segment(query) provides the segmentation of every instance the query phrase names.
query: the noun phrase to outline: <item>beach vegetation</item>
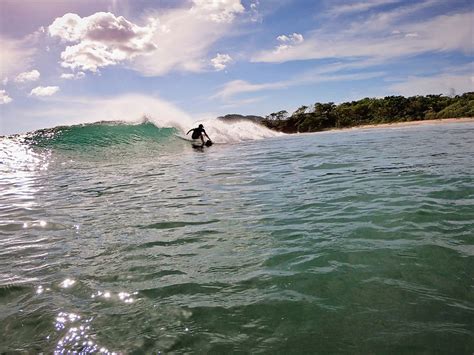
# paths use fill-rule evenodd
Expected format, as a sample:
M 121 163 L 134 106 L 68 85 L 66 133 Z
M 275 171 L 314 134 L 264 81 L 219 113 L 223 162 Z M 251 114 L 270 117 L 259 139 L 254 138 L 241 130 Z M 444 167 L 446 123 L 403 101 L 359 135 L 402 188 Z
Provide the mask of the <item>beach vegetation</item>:
M 398 96 L 389 96 L 382 98 L 365 98 L 355 101 L 336 104 L 332 102 L 326 103 L 317 102 L 310 106 L 303 105 L 290 115 L 284 110 L 272 113 L 263 119 L 262 123 L 269 128 L 287 133 L 312 132 L 337 128 L 344 128 L 367 125 L 449 118 L 474 117 L 474 92 L 470 92 L 460 95 L 452 96 L 437 95 L 415 96 L 410 97 Z

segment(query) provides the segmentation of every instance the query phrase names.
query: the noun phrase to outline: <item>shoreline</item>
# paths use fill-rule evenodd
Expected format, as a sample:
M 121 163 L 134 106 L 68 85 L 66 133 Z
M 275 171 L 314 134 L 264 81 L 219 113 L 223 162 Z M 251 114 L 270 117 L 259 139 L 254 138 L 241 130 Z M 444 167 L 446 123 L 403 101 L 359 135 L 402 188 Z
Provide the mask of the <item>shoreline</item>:
M 474 117 L 464 117 L 462 118 L 452 118 L 440 119 L 422 120 L 402 122 L 398 122 L 375 124 L 364 125 L 342 128 L 334 128 L 326 130 L 319 132 L 333 132 L 344 131 L 359 130 L 379 128 L 400 128 L 413 126 L 428 125 L 434 125 L 454 123 L 474 123 Z M 317 131 L 312 133 L 318 133 Z

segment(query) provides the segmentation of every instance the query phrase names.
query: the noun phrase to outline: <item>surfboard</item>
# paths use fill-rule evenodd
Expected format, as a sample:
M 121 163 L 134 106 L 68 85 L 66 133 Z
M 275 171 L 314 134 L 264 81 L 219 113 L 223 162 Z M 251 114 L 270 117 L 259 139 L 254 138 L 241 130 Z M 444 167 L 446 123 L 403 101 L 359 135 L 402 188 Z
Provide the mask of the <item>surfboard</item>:
M 193 148 L 202 148 L 203 146 L 200 140 L 190 139 L 189 137 L 180 135 L 179 134 L 175 134 L 176 138 L 177 136 L 178 138 L 192 143 Z M 209 147 L 213 145 L 214 144 L 211 140 L 207 140 L 204 144 L 204 146 Z
M 205 145 L 201 144 L 198 144 L 193 142 L 192 145 L 193 148 L 198 149 L 203 149 L 205 147 L 209 147 L 213 145 L 212 141 L 208 140 L 203 144 Z

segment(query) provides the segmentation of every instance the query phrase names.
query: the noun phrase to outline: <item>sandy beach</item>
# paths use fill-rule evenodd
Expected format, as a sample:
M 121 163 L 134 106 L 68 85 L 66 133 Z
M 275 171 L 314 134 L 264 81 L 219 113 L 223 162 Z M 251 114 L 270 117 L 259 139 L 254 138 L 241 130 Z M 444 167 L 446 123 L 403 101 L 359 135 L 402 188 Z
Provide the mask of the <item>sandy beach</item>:
M 377 128 L 399 128 L 412 126 L 429 125 L 434 125 L 454 123 L 474 123 L 474 118 L 466 117 L 464 118 L 452 118 L 442 119 L 424 120 L 404 122 L 399 122 L 380 124 L 364 125 L 347 128 L 337 129 L 332 129 L 328 131 L 352 130 L 370 129 Z

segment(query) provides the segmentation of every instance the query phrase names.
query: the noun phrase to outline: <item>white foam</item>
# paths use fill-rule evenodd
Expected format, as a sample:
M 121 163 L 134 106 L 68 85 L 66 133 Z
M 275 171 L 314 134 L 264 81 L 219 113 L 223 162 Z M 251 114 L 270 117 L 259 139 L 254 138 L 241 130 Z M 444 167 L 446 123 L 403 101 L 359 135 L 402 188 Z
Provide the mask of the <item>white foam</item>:
M 159 127 L 172 127 L 176 128 L 180 131 L 179 136 L 185 139 L 191 139 L 190 134 L 186 136 L 186 133 L 191 129 L 196 127 L 201 123 L 203 124 L 206 132 L 214 143 L 235 143 L 245 141 L 263 139 L 278 136 L 284 134 L 269 129 L 261 124 L 247 120 L 231 120 L 227 121 L 219 119 L 207 119 L 195 122 L 188 116 L 181 117 L 151 116 L 145 116 L 145 120 L 154 124 Z
M 273 131 L 262 125 L 251 121 L 243 120 L 231 121 L 227 122 L 217 119 L 210 119 L 202 122 L 206 131 L 214 143 L 234 143 L 243 141 L 263 139 L 277 136 L 283 134 L 278 132 Z

